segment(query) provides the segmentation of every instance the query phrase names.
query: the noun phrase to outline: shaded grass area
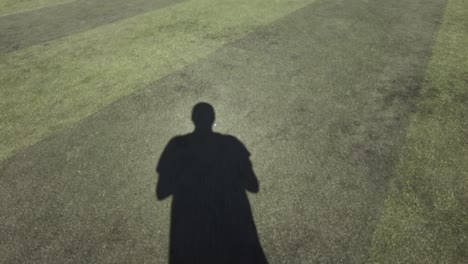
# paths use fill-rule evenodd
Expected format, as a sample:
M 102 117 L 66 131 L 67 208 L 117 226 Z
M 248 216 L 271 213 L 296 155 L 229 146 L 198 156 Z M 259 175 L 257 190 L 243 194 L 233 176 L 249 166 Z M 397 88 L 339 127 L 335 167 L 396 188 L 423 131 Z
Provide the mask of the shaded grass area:
M 258 26 L 271 22 L 312 2 L 311 0 L 276 1 L 256 0 L 233 1 L 194 0 L 186 3 L 172 6 L 68 37 L 0 56 L 0 81 L 3 85 L 0 95 L 2 99 L 0 106 L 0 138 L 4 139 L 0 144 L 0 159 L 4 159 L 20 149 L 34 143 L 52 133 L 87 116 L 123 96 L 127 95 L 172 72 L 207 55 L 225 44 L 250 32 Z
M 39 0 L 41 1 L 35 0 L 0 0 L 0 16 L 14 14 L 14 13 L 41 8 L 49 6 L 62 4 L 65 3 L 71 2 L 74 0 Z
M 374 235 L 373 242 L 370 252 L 370 263 L 468 263 L 468 52 L 468 2 L 461 0 L 449 0 L 442 24 L 438 34 L 432 57 L 422 89 L 417 113 L 412 117 L 405 144 L 389 192 L 381 222 Z

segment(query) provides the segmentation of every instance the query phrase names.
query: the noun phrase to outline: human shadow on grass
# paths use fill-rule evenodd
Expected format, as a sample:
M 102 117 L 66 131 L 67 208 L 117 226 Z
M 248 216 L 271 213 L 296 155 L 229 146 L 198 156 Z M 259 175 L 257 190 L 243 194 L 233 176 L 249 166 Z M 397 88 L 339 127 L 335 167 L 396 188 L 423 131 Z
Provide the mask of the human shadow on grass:
M 157 199 L 162 200 L 172 195 L 172 202 L 170 232 L 169 264 L 181 263 L 226 264 L 232 263 L 252 264 L 268 263 L 260 244 L 246 191 L 257 193 L 259 189 L 259 184 L 254 172 L 249 158 L 250 154 L 243 144 L 235 137 L 218 133 L 211 131 L 215 118 L 214 108 L 208 103 L 197 103 L 192 110 L 192 120 L 195 125 L 195 129 L 192 133 L 172 138 L 164 149 L 156 169 L 159 177 L 156 189 Z

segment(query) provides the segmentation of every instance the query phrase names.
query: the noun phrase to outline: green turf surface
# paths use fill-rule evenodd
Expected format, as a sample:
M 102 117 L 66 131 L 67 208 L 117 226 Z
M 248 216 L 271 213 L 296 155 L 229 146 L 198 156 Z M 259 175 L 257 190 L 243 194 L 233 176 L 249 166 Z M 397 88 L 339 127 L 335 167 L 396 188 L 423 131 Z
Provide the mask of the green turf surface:
M 75 0 L 0 0 L 0 16 L 8 15 L 20 12 L 25 11 L 56 5 L 74 1 Z
M 230 1 L 192 0 L 11 53 L 0 55 L 0 213 L 0 263 L 166 263 L 170 202 L 155 202 L 154 192 L 155 176 L 154 166 L 170 137 L 191 131 L 190 110 L 200 100 L 214 104 L 218 120 L 215 130 L 237 136 L 248 147 L 260 184 L 260 192 L 250 198 L 262 244 L 271 263 L 467 263 L 468 110 L 467 1 L 450 0 L 440 30 L 439 25 L 445 5 L 445 0 L 412 0 Z
M 170 201 L 156 202 L 154 192 L 156 177 L 154 167 L 165 145 L 172 136 L 191 131 L 190 108 L 199 101 L 208 101 L 215 107 L 217 118 L 215 131 L 232 134 L 240 139 L 252 153 L 251 160 L 260 182 L 260 193 L 249 196 L 262 245 L 271 263 L 363 263 L 367 260 L 369 247 L 386 195 L 387 183 L 391 176 L 406 132 L 406 121 L 418 96 L 417 87 L 422 80 L 431 54 L 432 44 L 445 4 L 444 0 L 387 1 L 335 0 L 321 0 L 265 25 L 201 58 L 100 109 L 94 114 L 56 132 L 0 162 L 0 238 L 0 257 L 9 263 L 167 263 Z M 178 27 L 173 27 L 173 36 L 177 36 Z
M 310 0 L 279 1 L 274 2 L 262 0 L 248 1 L 216 0 L 198 0 L 172 6 L 107 25 L 79 34 L 49 42 L 45 45 L 37 46 L 0 56 L 0 83 L 2 83 L 0 111 L 0 138 L 4 139 L 0 144 L 0 159 L 4 159 L 19 149 L 32 144 L 52 133 L 85 117 L 123 96 L 127 95 L 172 72 L 209 54 L 228 42 L 236 39 L 251 31 L 257 26 L 271 22 L 311 2 Z
M 468 2 L 461 0 L 449 0 L 427 72 L 426 79 L 422 87 L 421 97 L 417 107 L 418 111 L 412 117 L 405 144 L 400 157 L 395 176 L 390 185 L 389 196 L 386 201 L 384 214 L 373 240 L 370 263 L 468 263 L 468 33 Z

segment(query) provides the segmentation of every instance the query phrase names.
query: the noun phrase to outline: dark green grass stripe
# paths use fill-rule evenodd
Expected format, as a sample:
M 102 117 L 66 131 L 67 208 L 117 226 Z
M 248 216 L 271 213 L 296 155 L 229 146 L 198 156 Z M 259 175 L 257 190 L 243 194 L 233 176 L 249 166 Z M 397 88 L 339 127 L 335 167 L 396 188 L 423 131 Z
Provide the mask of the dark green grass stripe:
M 44 8 L 50 6 L 58 5 L 63 4 L 74 1 L 75 0 L 43 0 L 39 1 L 35 0 L 23 0 L 19 1 L 15 0 L 0 0 L 0 16 L 4 16 L 13 14 L 21 12 L 25 12 L 36 9 Z
M 130 1 L 126 0 L 79 0 L 70 3 L 38 9 L 26 12 L 0 17 L 0 54 L 11 52 L 20 49 L 26 48 L 33 45 L 41 44 L 54 39 L 71 35 L 98 27 L 99 26 L 111 23 L 130 17 L 157 9 L 184 2 L 186 0 L 134 0 Z

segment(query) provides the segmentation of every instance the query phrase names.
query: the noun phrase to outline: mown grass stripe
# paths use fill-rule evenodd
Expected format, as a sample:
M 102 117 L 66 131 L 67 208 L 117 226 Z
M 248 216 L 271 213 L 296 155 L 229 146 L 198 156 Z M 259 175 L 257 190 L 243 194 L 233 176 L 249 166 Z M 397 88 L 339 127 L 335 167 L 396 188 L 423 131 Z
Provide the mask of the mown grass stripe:
M 395 176 L 390 186 L 389 192 L 381 222 L 374 235 L 373 242 L 370 252 L 370 263 L 468 263 L 468 52 L 468 2 L 463 0 L 449 0 L 436 42 L 423 87 L 417 113 L 412 117 L 406 140 Z
M 4 159 L 19 149 L 34 143 L 50 134 L 87 116 L 121 97 L 129 94 L 174 71 L 207 55 L 223 45 L 252 31 L 255 27 L 269 23 L 312 2 L 311 0 L 274 1 L 260 0 L 194 0 L 181 4 L 175 5 L 94 29 L 86 32 L 50 42 L 45 45 L 37 46 L 0 56 L 0 84 L 2 82 L 0 110 L 0 139 L 0 159 Z
M 44 43 L 52 40 L 82 32 L 107 24 L 114 23 L 120 20 L 158 9 L 177 4 L 187 0 L 134 0 L 129 4 L 129 0 L 101 0 L 97 1 L 83 0 L 79 0 L 69 3 L 35 10 L 28 12 L 24 12 L 13 15 L 0 17 L 0 54 L 12 52 L 17 50 Z
M 42 8 L 50 6 L 59 5 L 65 3 L 72 2 L 75 0 L 40 0 L 42 1 L 34 0 L 20 0 L 22 1 L 14 0 L 0 0 L 0 16 L 4 16 L 26 11 Z

